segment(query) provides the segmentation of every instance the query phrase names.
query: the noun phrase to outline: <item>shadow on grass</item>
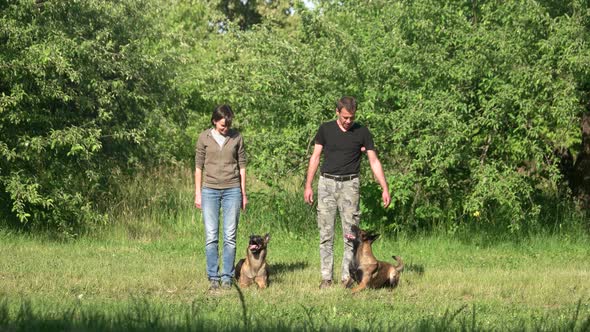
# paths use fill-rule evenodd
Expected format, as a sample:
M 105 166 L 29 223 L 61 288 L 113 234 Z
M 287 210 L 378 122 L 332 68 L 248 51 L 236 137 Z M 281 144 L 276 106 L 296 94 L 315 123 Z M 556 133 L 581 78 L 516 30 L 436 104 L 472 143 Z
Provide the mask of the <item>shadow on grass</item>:
M 417 264 L 409 263 L 405 265 L 404 270 L 406 272 L 412 272 L 417 274 L 420 276 L 422 276 L 424 274 L 425 270 L 424 266 L 421 264 Z
M 50 310 L 41 310 L 25 300 L 10 309 L 6 300 L 0 300 L 0 331 L 134 331 L 138 332 L 149 331 L 298 331 L 306 330 L 315 331 L 356 331 L 363 330 L 362 326 L 330 320 L 323 316 L 314 314 L 313 307 L 305 308 L 306 319 L 290 319 L 284 316 L 271 319 L 265 315 L 264 319 L 259 319 L 243 311 L 243 321 L 233 315 L 211 319 L 206 308 L 200 303 L 194 303 L 183 308 L 173 308 L 152 303 L 144 299 L 137 302 L 129 307 L 114 311 L 104 312 L 95 308 L 88 308 L 79 304 Z M 406 323 L 396 323 L 389 320 L 371 321 L 369 330 L 438 331 L 481 331 L 486 330 L 529 331 L 588 331 L 590 327 L 590 317 L 581 310 L 582 305 L 581 300 L 573 311 L 567 310 L 561 314 L 571 317 L 563 320 L 554 320 L 549 317 L 541 318 L 534 316 L 529 319 L 515 322 L 510 326 L 485 327 L 479 319 L 476 305 L 465 305 L 455 309 L 447 309 L 443 315 L 427 315 Z M 297 315 L 298 308 L 294 308 L 293 314 Z
M 269 264 L 269 269 L 271 273 L 276 274 L 281 274 L 285 272 L 292 272 L 296 270 L 301 270 L 307 268 L 309 264 L 308 263 L 303 261 L 298 261 L 300 262 L 289 262 L 285 263 L 281 262 L 282 263 L 277 263 Z
M 269 283 L 280 282 L 285 274 L 298 270 L 302 270 L 308 267 L 308 263 L 303 261 L 299 261 L 297 262 L 293 262 L 269 263 L 268 269 L 269 273 Z

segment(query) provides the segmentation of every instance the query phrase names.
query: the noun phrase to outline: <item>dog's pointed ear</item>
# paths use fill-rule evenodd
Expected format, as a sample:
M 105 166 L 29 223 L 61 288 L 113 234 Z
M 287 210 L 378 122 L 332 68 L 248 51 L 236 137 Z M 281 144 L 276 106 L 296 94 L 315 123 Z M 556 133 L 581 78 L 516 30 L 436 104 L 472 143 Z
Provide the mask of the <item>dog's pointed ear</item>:
M 267 233 L 264 238 L 265 245 L 266 244 L 269 242 L 270 238 L 270 234 L 268 233 Z

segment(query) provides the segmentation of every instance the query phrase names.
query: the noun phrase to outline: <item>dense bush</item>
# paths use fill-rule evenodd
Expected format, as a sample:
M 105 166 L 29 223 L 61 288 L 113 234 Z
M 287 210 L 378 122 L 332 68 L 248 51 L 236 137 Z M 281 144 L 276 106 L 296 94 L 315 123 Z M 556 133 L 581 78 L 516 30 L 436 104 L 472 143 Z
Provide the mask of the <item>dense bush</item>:
M 334 118 L 334 100 L 345 94 L 356 96 L 360 103 L 359 120 L 372 129 L 393 193 L 393 208 L 387 211 L 379 208 L 379 191 L 367 180 L 363 194 L 363 209 L 368 222 L 379 223 L 383 220 L 390 226 L 411 225 L 415 227 L 449 222 L 490 221 L 515 230 L 525 224 L 538 222 L 548 196 L 569 200 L 567 190 L 561 185 L 563 178 L 558 151 L 580 151 L 581 135 L 579 121 L 588 100 L 589 55 L 588 41 L 589 13 L 586 1 L 569 1 L 558 4 L 551 1 L 491 2 L 456 1 L 444 4 L 428 1 L 373 1 L 369 3 L 318 1 L 314 11 L 301 6 L 294 9 L 302 19 L 295 30 L 278 29 L 271 23 L 256 25 L 249 30 L 230 29 L 202 43 L 196 52 L 215 53 L 190 70 L 198 88 L 206 100 L 226 100 L 240 110 L 239 119 L 248 141 L 252 167 L 270 185 L 289 175 L 303 178 L 314 133 L 321 122 Z M 370 181 L 369 167 L 365 167 L 365 179 Z
M 162 54 L 155 54 L 153 46 L 162 36 L 148 16 L 151 11 L 150 2 L 138 1 L 115 2 L 98 0 L 86 1 L 23 1 L 0 2 L 0 132 L 0 219 L 38 227 L 44 227 L 72 234 L 80 224 L 107 220 L 98 205 L 110 198 L 119 175 L 131 173 L 138 168 L 168 157 L 173 151 L 167 147 L 167 131 L 182 133 L 180 122 L 174 122 L 175 93 L 170 84 L 171 77 Z
M 574 206 L 567 184 L 569 166 L 583 150 L 590 156 L 590 129 L 585 142 L 579 124 L 590 104 L 590 13 L 588 0 L 499 2 L 453 1 L 444 3 L 428 1 L 374 1 L 366 2 L 317 0 L 312 10 L 299 1 L 136 1 L 30 1 L 0 2 L 0 186 L 0 208 L 2 219 L 30 225 L 46 225 L 72 233 L 75 225 L 106 219 L 102 205 L 116 197 L 119 175 L 173 159 L 192 164 L 192 150 L 198 133 L 209 125 L 209 117 L 214 104 L 229 103 L 237 112 L 236 126 L 245 134 L 251 172 L 264 182 L 268 192 L 280 192 L 286 177 L 304 178 L 313 138 L 320 123 L 334 118 L 334 101 L 343 95 L 354 95 L 360 103 L 358 121 L 371 127 L 392 192 L 393 204 L 387 211 L 379 207 L 380 194 L 365 164 L 362 201 L 365 222 L 384 225 L 392 229 L 403 227 L 421 228 L 456 223 L 485 221 L 515 230 L 558 216 L 553 208 Z

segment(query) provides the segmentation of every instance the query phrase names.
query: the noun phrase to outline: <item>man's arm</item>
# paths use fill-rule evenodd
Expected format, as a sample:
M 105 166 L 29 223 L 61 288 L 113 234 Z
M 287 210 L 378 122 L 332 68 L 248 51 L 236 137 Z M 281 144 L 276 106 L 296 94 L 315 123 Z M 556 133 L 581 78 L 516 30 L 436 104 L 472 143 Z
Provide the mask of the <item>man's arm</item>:
M 382 189 L 382 195 L 383 205 L 385 208 L 389 206 L 391 199 L 386 179 L 383 170 L 382 166 L 379 160 L 375 151 L 373 150 L 367 150 L 367 154 L 371 169 L 377 181 Z
M 315 144 L 313 152 L 310 158 L 308 168 L 305 186 L 304 196 L 305 202 L 311 205 L 313 202 L 313 190 L 312 186 L 314 177 L 317 170 L 319 166 L 321 154 L 323 149 L 323 146 L 319 144 Z

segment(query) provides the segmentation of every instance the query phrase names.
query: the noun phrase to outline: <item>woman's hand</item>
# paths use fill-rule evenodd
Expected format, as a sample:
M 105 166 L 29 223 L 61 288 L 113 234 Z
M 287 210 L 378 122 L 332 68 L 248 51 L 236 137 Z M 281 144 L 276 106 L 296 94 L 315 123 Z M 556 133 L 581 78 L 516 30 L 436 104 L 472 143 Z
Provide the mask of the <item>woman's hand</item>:
M 243 195 L 242 196 L 242 210 L 246 211 L 246 206 L 248 202 L 247 195 L 245 194 Z
M 201 197 L 201 193 L 195 193 L 195 207 L 199 209 L 201 209 L 201 202 L 202 198 Z

